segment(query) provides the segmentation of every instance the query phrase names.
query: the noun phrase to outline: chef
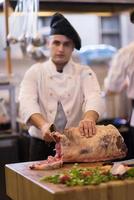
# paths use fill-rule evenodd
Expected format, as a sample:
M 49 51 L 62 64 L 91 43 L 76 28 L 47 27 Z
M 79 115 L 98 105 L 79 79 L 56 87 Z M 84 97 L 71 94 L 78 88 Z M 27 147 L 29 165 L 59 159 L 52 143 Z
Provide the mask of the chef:
M 37 160 L 46 159 L 50 155 L 54 155 L 55 152 L 53 150 L 55 144 L 56 143 L 52 141 L 59 139 L 54 137 L 50 131 L 50 128 L 55 118 L 57 107 L 57 102 L 60 101 L 63 107 L 67 120 L 66 128 L 74 126 L 78 126 L 80 130 L 81 135 L 87 137 L 92 137 L 96 132 L 95 126 L 98 119 L 101 114 L 104 110 L 100 89 L 95 73 L 91 70 L 89 66 L 83 66 L 79 64 L 74 62 L 71 58 L 74 48 L 78 50 L 81 48 L 81 39 L 76 31 L 70 23 L 63 15 L 59 13 L 55 13 L 52 18 L 50 26 L 51 30 L 48 45 L 50 52 L 50 59 L 43 63 L 34 64 L 25 74 L 21 84 L 20 91 L 19 99 L 20 105 L 20 114 L 23 120 L 29 127 L 29 133 L 31 137 L 30 148 L 30 160 Z
M 107 76 L 104 81 L 104 85 L 106 93 L 109 94 L 118 93 L 126 89 L 128 98 L 132 101 L 132 112 L 130 122 L 130 127 L 129 144 L 129 152 L 128 157 L 133 157 L 134 159 L 134 42 L 133 42 L 128 45 L 120 49 L 114 57 L 111 63 L 110 69 Z

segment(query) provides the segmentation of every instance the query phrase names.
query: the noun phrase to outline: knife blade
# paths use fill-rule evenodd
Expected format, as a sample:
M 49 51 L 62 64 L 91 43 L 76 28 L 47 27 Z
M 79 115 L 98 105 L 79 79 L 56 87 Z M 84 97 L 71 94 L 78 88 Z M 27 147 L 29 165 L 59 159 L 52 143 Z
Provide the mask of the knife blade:
M 130 167 L 133 167 L 134 165 L 134 159 L 128 159 L 130 160 L 116 161 L 111 162 L 113 161 L 107 161 L 103 163 L 103 167 L 105 165 L 111 165 L 118 164 L 122 164 L 126 165 Z
M 52 125 L 51 125 L 49 129 L 50 129 L 51 132 L 57 132 L 55 131 L 62 133 L 63 133 L 64 130 L 67 123 L 67 118 L 64 111 L 62 104 L 59 100 L 57 103 L 57 109 L 54 121 Z
M 123 164 L 129 166 L 134 166 L 134 159 L 128 159 L 130 160 L 126 160 L 115 162 L 113 163 L 118 164 L 116 163 Z

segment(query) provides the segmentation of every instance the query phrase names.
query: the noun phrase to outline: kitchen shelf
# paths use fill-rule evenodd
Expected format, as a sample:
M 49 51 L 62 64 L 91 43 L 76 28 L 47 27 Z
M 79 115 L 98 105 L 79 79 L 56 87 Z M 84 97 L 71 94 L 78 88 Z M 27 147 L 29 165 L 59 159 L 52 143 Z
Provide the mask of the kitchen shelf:
M 16 120 L 17 112 L 15 98 L 15 85 L 13 83 L 7 82 L 2 82 L 4 83 L 0 83 L 0 90 L 7 90 L 9 94 L 10 111 L 10 115 L 11 127 L 11 129 L 13 135 L 16 131 Z

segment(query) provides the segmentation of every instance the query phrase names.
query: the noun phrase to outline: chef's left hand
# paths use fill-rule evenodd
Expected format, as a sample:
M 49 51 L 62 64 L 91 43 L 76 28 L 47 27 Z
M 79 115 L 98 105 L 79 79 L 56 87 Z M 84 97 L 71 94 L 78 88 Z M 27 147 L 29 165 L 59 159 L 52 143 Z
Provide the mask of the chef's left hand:
M 80 134 L 83 136 L 88 137 L 86 138 L 91 137 L 96 134 L 96 124 L 95 120 L 91 119 L 84 119 L 79 122 L 79 126 Z

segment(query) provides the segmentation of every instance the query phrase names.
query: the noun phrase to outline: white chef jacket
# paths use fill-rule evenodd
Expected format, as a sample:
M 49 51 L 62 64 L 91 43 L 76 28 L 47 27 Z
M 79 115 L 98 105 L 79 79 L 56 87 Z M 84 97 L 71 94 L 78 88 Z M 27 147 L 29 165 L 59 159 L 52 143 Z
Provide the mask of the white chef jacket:
M 104 87 L 106 91 L 111 90 L 109 91 L 119 92 L 122 90 L 125 80 L 128 84 L 127 93 L 128 98 L 133 99 L 134 99 L 134 42 L 132 43 L 131 43 L 125 47 L 120 49 L 113 59 L 111 63 L 110 69 L 107 76 L 104 81 Z M 130 125 L 133 126 L 134 126 L 134 108 L 132 111 L 132 115 Z
M 74 126 L 77 126 L 84 113 L 89 110 L 95 110 L 100 116 L 104 110 L 102 98 L 100 89 L 95 73 L 91 70 L 89 66 L 82 66 L 79 64 L 72 61 L 72 59 L 68 62 L 64 68 L 62 73 L 56 72 L 56 67 L 50 59 L 44 63 L 39 63 L 34 65 L 27 71 L 21 84 L 19 97 L 20 109 L 20 113 L 23 120 L 26 124 L 32 114 L 37 113 L 41 113 L 48 121 L 53 124 L 56 113 L 57 105 L 57 101 L 60 100 L 63 106 L 67 119 L 67 123 L 66 128 Z M 42 137 L 40 130 L 33 126 L 30 126 L 29 132 L 31 136 L 36 137 L 41 139 Z

